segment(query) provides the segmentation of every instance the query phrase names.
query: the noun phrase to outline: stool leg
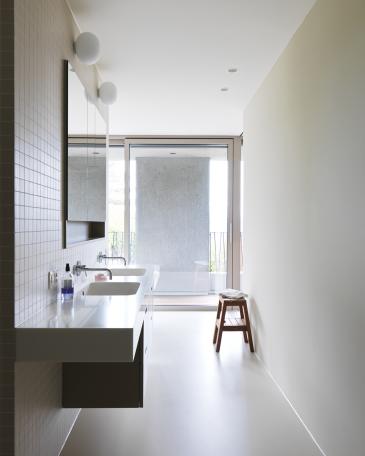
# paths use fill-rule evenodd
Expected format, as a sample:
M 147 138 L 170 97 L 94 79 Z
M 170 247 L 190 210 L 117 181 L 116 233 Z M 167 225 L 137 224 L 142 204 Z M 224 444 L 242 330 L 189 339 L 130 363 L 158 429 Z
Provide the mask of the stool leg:
M 217 340 L 218 331 L 217 322 L 215 325 L 213 340 L 213 344 L 215 344 Z
M 247 303 L 248 302 L 244 301 L 244 305 L 245 321 L 247 329 L 247 333 L 250 349 L 251 352 L 254 352 L 254 348 L 252 334 L 251 329 L 249 316 L 248 312 Z
M 245 322 L 243 306 L 242 304 L 239 304 L 239 308 L 240 316 L 243 321 L 244 322 Z M 243 330 L 243 335 L 245 343 L 248 343 L 248 339 L 247 335 L 246 330 Z
M 243 331 L 243 335 L 245 344 L 246 343 L 248 343 L 248 340 L 247 333 L 244 329 Z
M 219 302 L 217 312 L 215 324 L 214 334 L 213 339 L 213 344 L 215 344 L 217 340 L 218 330 L 217 324 L 217 320 L 219 319 L 221 312 L 222 305 L 220 299 Z
M 224 303 L 223 306 L 222 314 L 218 330 L 218 338 L 216 346 L 216 352 L 218 353 L 220 350 L 221 343 L 223 330 L 225 318 L 226 310 L 226 306 Z

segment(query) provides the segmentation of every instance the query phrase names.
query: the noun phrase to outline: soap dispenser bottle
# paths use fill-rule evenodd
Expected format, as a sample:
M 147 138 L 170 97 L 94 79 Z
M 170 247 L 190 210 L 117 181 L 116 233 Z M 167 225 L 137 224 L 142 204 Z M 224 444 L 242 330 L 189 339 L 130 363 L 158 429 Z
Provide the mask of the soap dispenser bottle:
M 65 269 L 65 273 L 62 279 L 61 293 L 61 297 L 62 301 L 67 300 L 69 300 L 73 298 L 74 290 L 74 281 L 73 276 L 70 270 L 70 266 L 68 262 Z

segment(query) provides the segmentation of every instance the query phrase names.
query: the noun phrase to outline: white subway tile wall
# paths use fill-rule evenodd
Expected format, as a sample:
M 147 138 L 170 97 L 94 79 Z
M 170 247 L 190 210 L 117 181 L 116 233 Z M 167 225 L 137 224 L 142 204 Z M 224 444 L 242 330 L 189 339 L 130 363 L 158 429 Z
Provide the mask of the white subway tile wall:
M 64 0 L 15 0 L 15 211 L 15 326 L 42 310 L 48 305 L 47 276 L 50 270 L 62 271 L 66 262 L 73 264 L 78 260 L 91 265 L 95 263 L 97 252 L 105 248 L 105 241 L 97 241 L 68 249 L 62 249 L 62 184 L 63 84 L 63 59 L 71 60 L 74 67 L 85 84 L 96 94 L 97 74 L 94 68 L 83 66 L 73 59 L 72 42 L 79 32 Z M 49 456 L 58 455 L 79 410 L 62 410 L 61 405 L 61 365 L 49 363 L 17 363 L 15 373 L 15 455 L 20 456 Z

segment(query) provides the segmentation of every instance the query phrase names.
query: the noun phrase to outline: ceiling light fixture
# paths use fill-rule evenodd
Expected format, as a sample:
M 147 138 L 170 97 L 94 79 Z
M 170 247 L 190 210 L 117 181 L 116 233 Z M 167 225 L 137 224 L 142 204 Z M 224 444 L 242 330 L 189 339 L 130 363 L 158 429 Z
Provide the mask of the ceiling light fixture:
M 74 50 L 80 62 L 89 65 L 93 65 L 98 61 L 100 54 L 100 46 L 98 38 L 93 34 L 89 32 L 82 32 L 77 38 L 74 43 Z
M 99 88 L 98 93 L 99 97 L 104 104 L 106 105 L 110 105 L 114 103 L 116 101 L 117 97 L 117 89 L 115 85 L 111 82 L 103 82 Z

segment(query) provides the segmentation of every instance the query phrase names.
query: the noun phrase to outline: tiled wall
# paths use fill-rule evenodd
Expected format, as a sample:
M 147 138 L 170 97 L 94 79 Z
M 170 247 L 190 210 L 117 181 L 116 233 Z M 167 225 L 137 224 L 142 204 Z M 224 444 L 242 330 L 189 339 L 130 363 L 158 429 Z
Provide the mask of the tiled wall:
M 13 455 L 14 391 L 14 306 L 14 238 L 13 229 L 14 225 L 13 206 L 13 177 L 14 125 L 13 121 L 14 113 L 14 48 L 13 44 L 14 28 L 13 0 L 0 0 L 0 7 L 0 455 Z
M 47 274 L 49 270 L 62 270 L 66 262 L 73 264 L 79 259 L 85 264 L 95 264 L 97 252 L 106 248 L 103 240 L 64 250 L 62 248 L 61 158 L 62 154 L 62 59 L 69 59 L 86 86 L 96 93 L 97 75 L 94 68 L 80 65 L 74 58 L 72 48 L 73 41 L 78 32 L 64 0 L 15 0 L 15 259 L 15 325 L 19 324 L 45 307 L 49 301 L 47 290 Z M 61 365 L 46 363 L 16 363 L 15 397 L 16 456 L 52 456 L 58 454 L 77 414 L 78 410 L 64 410 L 60 409 Z

